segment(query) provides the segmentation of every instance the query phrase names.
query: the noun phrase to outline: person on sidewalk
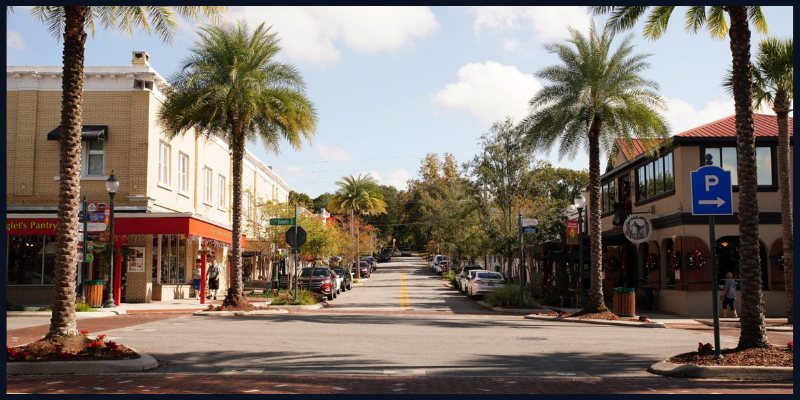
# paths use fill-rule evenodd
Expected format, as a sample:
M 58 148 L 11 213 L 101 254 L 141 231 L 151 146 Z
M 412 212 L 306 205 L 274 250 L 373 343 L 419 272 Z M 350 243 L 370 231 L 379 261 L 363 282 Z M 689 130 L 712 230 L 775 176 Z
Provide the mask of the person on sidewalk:
M 216 300 L 217 298 L 217 292 L 219 288 L 219 279 L 220 269 L 212 259 L 209 269 L 208 274 L 208 283 L 209 291 L 213 291 L 213 299 Z M 207 298 L 211 297 L 210 292 Z
M 725 278 L 724 286 L 722 292 L 721 296 L 722 303 L 723 318 L 728 318 L 728 306 L 732 312 L 733 318 L 738 318 L 736 308 L 735 310 L 734 304 L 736 297 L 736 283 L 731 272 L 727 272 Z

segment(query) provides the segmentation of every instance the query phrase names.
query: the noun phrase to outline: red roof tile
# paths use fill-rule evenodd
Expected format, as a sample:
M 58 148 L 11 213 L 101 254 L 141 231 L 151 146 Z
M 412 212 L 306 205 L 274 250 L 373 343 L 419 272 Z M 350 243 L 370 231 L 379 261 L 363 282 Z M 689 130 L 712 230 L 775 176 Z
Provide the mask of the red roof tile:
M 629 144 L 622 139 L 616 139 L 616 145 L 622 152 L 627 161 L 637 157 L 645 152 L 648 144 L 647 142 L 651 139 L 631 139 Z M 655 140 L 655 143 L 659 143 L 663 142 L 663 139 L 653 139 L 651 140 Z
M 674 136 L 687 137 L 736 137 L 735 114 L 722 119 L 679 133 Z M 776 116 L 764 114 L 754 114 L 755 137 L 778 137 L 777 121 Z M 793 118 L 789 116 L 789 130 L 791 136 L 793 133 Z

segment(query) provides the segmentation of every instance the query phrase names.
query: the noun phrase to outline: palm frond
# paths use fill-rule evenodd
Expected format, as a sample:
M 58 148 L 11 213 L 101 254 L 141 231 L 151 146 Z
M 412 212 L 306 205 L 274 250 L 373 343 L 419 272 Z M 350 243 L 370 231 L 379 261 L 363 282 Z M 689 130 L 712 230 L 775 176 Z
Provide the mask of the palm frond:
M 650 13 L 647 21 L 644 27 L 644 37 L 655 40 L 659 38 L 666 30 L 671 15 L 674 10 L 675 6 L 658 6 L 653 8 Z

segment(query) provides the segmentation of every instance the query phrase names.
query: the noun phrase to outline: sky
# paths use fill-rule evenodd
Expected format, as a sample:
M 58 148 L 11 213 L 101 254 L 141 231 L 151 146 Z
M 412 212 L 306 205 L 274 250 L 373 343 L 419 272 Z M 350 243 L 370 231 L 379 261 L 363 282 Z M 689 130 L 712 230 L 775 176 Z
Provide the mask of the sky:
M 405 189 L 407 180 L 417 178 L 421 159 L 428 153 L 452 153 L 460 163 L 470 161 L 479 150 L 479 138 L 488 131 L 493 122 L 509 117 L 517 122 L 528 113 L 528 100 L 548 82 L 534 75 L 543 68 L 558 63 L 558 59 L 544 49 L 544 44 L 566 41 L 570 26 L 585 33 L 593 20 L 601 27 L 607 17 L 593 16 L 583 7 L 304 7 L 284 6 L 280 7 L 231 7 L 225 17 L 227 21 L 245 20 L 252 29 L 263 22 L 279 35 L 282 48 L 276 59 L 294 65 L 306 80 L 307 94 L 318 111 L 317 132 L 299 151 L 284 143 L 279 154 L 269 153 L 258 143 L 250 143 L 247 147 L 282 177 L 294 190 L 314 197 L 337 189 L 335 182 L 348 175 L 371 174 L 381 183 Z M 637 53 L 649 53 L 650 68 L 642 75 L 657 82 L 669 109 L 663 111 L 673 134 L 734 114 L 732 97 L 720 85 L 731 59 L 728 40 L 712 40 L 707 30 L 692 35 L 683 29 L 684 8 L 677 8 L 665 34 L 655 42 L 641 38 L 642 22 L 629 32 L 618 36 L 614 48 L 630 33 Z M 87 41 L 85 59 L 86 66 L 110 66 L 129 65 L 132 50 L 148 51 L 152 67 L 167 79 L 176 72 L 196 41 L 198 24 L 180 20 L 173 43 L 167 44 L 141 30 L 132 35 L 100 28 Z M 7 65 L 61 66 L 62 46 L 24 6 L 7 15 Z M 791 7 L 762 7 L 769 26 L 769 36 L 792 37 L 794 12 Z M 558 166 L 587 170 L 588 156 L 581 150 L 572 160 L 553 151 L 531 154 L 532 161 L 545 159 Z M 764 35 L 753 31 L 753 52 Z

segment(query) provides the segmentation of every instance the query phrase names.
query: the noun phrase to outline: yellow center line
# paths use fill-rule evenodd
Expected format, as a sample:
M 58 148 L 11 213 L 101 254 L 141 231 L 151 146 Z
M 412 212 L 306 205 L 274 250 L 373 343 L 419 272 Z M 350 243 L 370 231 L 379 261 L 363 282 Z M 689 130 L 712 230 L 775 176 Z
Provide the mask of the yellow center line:
M 408 288 L 406 284 L 405 274 L 404 267 L 401 266 L 400 277 L 400 307 L 410 307 L 410 303 L 408 295 Z

